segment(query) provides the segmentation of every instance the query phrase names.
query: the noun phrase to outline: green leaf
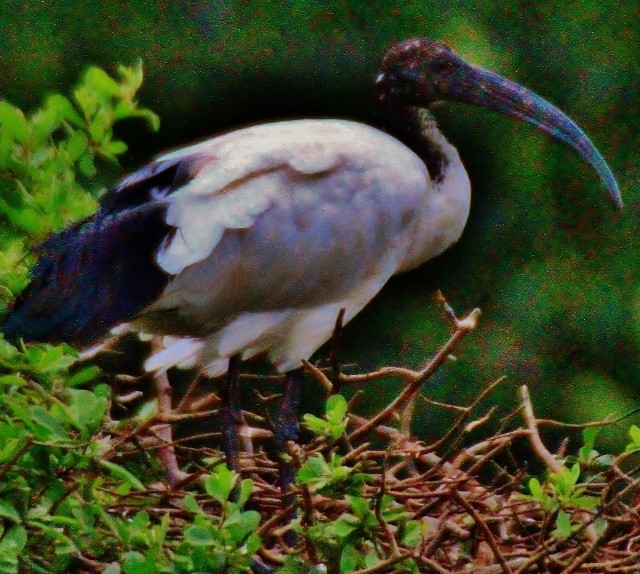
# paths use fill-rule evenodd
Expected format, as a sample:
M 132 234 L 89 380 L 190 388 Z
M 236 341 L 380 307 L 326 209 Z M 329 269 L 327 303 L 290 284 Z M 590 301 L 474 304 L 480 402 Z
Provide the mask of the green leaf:
M 238 497 L 236 504 L 241 508 L 245 505 L 249 498 L 253 490 L 254 485 L 253 480 L 249 479 L 245 479 L 241 481 Z
M 99 464 L 108 471 L 116 478 L 120 479 L 134 489 L 140 491 L 146 490 L 143 483 L 129 471 L 123 467 L 110 461 L 104 460 L 98 460 Z
M 96 175 L 97 171 L 94 163 L 92 155 L 90 153 L 86 153 L 79 158 L 78 166 L 82 174 L 88 177 L 92 177 Z
M 70 161 L 75 162 L 88 150 L 89 142 L 87 137 L 82 131 L 74 131 L 64 143 L 65 148 L 68 152 Z
M 257 529 L 260 523 L 261 517 L 257 511 L 251 510 L 242 513 L 235 524 L 229 524 L 228 528 L 235 542 L 241 542 L 250 534 Z
M 63 119 L 74 125 L 76 127 L 82 127 L 84 123 L 81 116 L 77 112 L 70 101 L 64 96 L 60 94 L 52 94 L 47 97 L 45 104 L 45 106 L 49 107 L 57 111 Z
M 204 514 L 202 509 L 197 502 L 195 496 L 192 494 L 188 494 L 184 496 L 183 501 L 184 508 L 188 511 L 195 514 Z
M 157 572 L 155 561 L 152 555 L 145 556 L 141 553 L 136 551 L 128 552 L 124 555 L 123 568 L 124 574 L 156 574 Z
M 552 533 L 553 536 L 557 538 L 565 538 L 570 536 L 572 532 L 572 528 L 570 516 L 565 511 L 559 510 L 556 520 L 556 529 Z
M 215 544 L 215 539 L 207 527 L 196 525 L 190 525 L 184 529 L 184 541 L 193 546 L 211 546 Z
M 123 141 L 118 140 L 114 140 L 107 143 L 105 147 L 106 152 L 113 155 L 119 155 L 127 151 L 128 147 Z
M 0 499 L 0 517 L 6 518 L 13 521 L 17 523 L 21 522 L 21 518 L 18 512 L 13 505 L 6 501 Z
M 356 547 L 350 544 L 346 544 L 341 552 L 340 561 L 340 573 L 346 573 L 355 571 L 363 560 L 363 555 L 358 551 Z
M 424 530 L 423 523 L 419 521 L 408 521 L 404 526 L 402 530 L 401 542 L 405 545 L 412 547 L 417 546 L 421 541 L 425 533 Z
M 15 549 L 20 553 L 26 545 L 28 537 L 26 529 L 22 526 L 16 525 L 7 531 L 0 541 L 0 555 L 10 549 Z
M 640 429 L 637 425 L 632 425 L 629 430 L 629 434 L 632 440 L 631 444 L 627 446 L 626 451 L 634 450 L 640 448 Z
M 369 508 L 368 502 L 365 498 L 351 495 L 346 495 L 345 498 L 349 503 L 352 509 L 357 516 L 361 519 L 371 512 Z
M 76 428 L 81 431 L 89 430 L 93 432 L 98 428 L 108 408 L 108 402 L 106 398 L 98 397 L 92 392 L 81 389 L 70 389 L 71 398 L 68 411 Z
M 93 380 L 99 376 L 103 372 L 99 367 L 91 365 L 80 369 L 67 379 L 67 385 L 70 387 L 74 387 L 79 386 Z M 95 393 L 95 388 L 93 392 Z
M 541 484 L 538 479 L 534 477 L 530 479 L 528 485 L 531 495 L 540 500 L 543 496 L 543 492 Z
M 228 469 L 225 464 L 219 464 L 214 469 L 213 474 L 207 477 L 204 482 L 206 492 L 214 499 L 221 503 L 225 503 L 228 499 L 234 487 L 238 477 L 237 473 Z
M 350 535 L 357 530 L 357 523 L 354 524 L 353 521 L 348 520 L 343 516 L 338 519 L 334 524 L 334 527 L 336 535 L 341 538 L 346 538 Z M 352 519 L 356 517 L 349 515 Z
M 87 86 L 106 96 L 115 96 L 120 94 L 120 85 L 103 70 L 92 65 L 85 74 L 84 81 Z
M 347 411 L 347 402 L 343 395 L 335 394 L 329 397 L 326 403 L 325 411 L 328 420 L 334 422 L 341 422 Z
M 6 101 L 0 100 L 0 127 L 16 141 L 21 144 L 25 144 L 29 136 L 30 127 L 28 122 L 21 110 L 12 105 Z
M 27 384 L 24 378 L 16 374 L 8 375 L 0 376 L 0 386 L 12 386 L 21 387 Z
M 136 111 L 136 116 L 146 120 L 150 128 L 155 132 L 159 131 L 160 125 L 160 120 L 159 116 L 147 108 L 143 108 Z
M 46 440 L 49 436 L 55 439 L 67 439 L 68 434 L 64 427 L 60 424 L 61 423 L 42 407 L 37 405 L 30 408 L 30 414 L 32 421 L 42 428 L 48 430 L 48 436 L 42 437 Z M 34 424 L 34 433 L 36 429 Z
M 12 438 L 5 441 L 2 441 L 0 449 L 0 464 L 3 464 L 11 459 L 20 449 L 24 443 L 23 439 L 17 438 Z

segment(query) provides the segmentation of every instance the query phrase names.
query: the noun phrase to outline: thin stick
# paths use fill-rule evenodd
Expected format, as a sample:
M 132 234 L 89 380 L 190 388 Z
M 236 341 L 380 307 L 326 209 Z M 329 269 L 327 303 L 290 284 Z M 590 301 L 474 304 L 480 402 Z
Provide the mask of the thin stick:
M 536 418 L 535 417 L 528 389 L 526 385 L 522 385 L 520 389 L 521 399 L 526 422 L 530 432 L 530 440 L 535 453 L 536 453 L 542 462 L 544 462 L 551 472 L 556 473 L 561 472 L 563 465 L 554 458 L 542 441 L 540 437 Z
M 171 425 L 166 423 L 161 423 L 149 428 L 150 431 L 163 441 L 163 446 L 158 449 L 158 457 L 164 470 L 169 486 L 172 487 L 187 478 L 188 474 L 181 470 L 178 463 L 173 444 L 172 431 Z M 158 415 L 160 419 L 168 419 L 172 414 L 171 386 L 166 371 L 160 371 L 153 374 L 156 388 L 158 409 Z M 154 354 L 160 352 L 163 348 L 161 336 L 154 336 L 151 342 L 151 349 Z
M 452 350 L 458 343 L 462 339 L 476 327 L 478 318 L 481 310 L 476 308 L 467 317 L 457 322 L 457 327 L 454 333 L 422 371 L 414 373 L 412 382 L 383 410 L 349 435 L 349 439 L 352 443 L 379 425 L 387 421 L 397 412 L 406 405 L 408 400 L 416 393 L 424 382 L 430 378 L 445 361 Z

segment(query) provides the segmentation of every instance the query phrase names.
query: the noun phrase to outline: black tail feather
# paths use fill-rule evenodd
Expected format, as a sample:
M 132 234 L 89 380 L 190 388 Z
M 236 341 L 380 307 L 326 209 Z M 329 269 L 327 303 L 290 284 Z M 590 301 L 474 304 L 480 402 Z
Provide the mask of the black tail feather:
M 6 322 L 0 329 L 8 341 L 24 340 L 31 341 L 90 343 L 116 325 L 129 319 L 158 296 L 167 284 L 168 275 L 159 268 L 155 261 L 155 254 L 170 230 L 164 220 L 165 207 L 159 203 L 147 203 L 113 213 L 103 208 L 94 216 L 51 237 L 38 250 L 40 258 L 32 274 L 32 281 L 18 297 Z

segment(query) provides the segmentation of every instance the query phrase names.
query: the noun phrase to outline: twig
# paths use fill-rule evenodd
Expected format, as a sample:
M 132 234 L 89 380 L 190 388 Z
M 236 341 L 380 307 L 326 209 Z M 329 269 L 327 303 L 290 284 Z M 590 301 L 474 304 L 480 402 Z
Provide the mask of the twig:
M 453 497 L 471 516 L 477 525 L 483 532 L 487 542 L 490 546 L 496 559 L 502 567 L 503 572 L 506 574 L 512 574 L 512 571 L 501 551 L 491 531 L 485 521 L 476 510 L 460 493 L 457 489 L 453 489 L 452 492 Z
M 554 458 L 542 441 L 539 434 L 537 422 L 534 413 L 528 389 L 526 385 L 522 385 L 520 388 L 521 399 L 526 422 L 530 432 L 530 441 L 535 452 L 541 460 L 548 468 L 551 472 L 556 473 L 561 472 L 563 465 Z
M 163 441 L 163 446 L 158 449 L 158 457 L 165 472 L 168 484 L 171 487 L 188 477 L 188 474 L 181 470 L 179 466 L 173 445 L 172 429 L 170 425 L 166 423 L 160 423 L 148 429 Z M 153 374 L 157 393 L 158 415 L 160 419 L 168 419 L 172 414 L 171 386 L 166 371 L 159 371 Z M 151 350 L 153 354 L 160 352 L 163 348 L 161 336 L 154 336 L 151 341 Z
M 459 341 L 476 327 L 480 309 L 474 309 L 467 317 L 456 322 L 456 330 L 446 343 L 424 369 L 413 373 L 411 382 L 390 404 L 365 424 L 354 431 L 349 436 L 350 441 L 354 442 L 377 426 L 387 421 L 406 404 L 409 399 L 417 392 L 422 384 L 431 377 L 446 359 L 449 354 Z

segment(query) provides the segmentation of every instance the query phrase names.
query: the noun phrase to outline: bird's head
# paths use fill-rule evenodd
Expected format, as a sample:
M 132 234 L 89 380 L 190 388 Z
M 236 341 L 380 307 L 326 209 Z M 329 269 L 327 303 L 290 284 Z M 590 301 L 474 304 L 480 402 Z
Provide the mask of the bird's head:
M 602 180 L 614 205 L 619 208 L 623 205 L 616 180 L 604 159 L 583 131 L 566 115 L 546 100 L 526 88 L 491 71 L 473 65 L 467 62 L 451 48 L 442 42 L 422 37 L 404 41 L 394 45 L 384 55 L 376 81 L 375 96 L 377 104 L 382 108 L 391 107 L 414 106 L 428 108 L 439 102 L 449 101 L 467 103 L 497 111 L 528 122 L 572 148 L 592 167 Z

